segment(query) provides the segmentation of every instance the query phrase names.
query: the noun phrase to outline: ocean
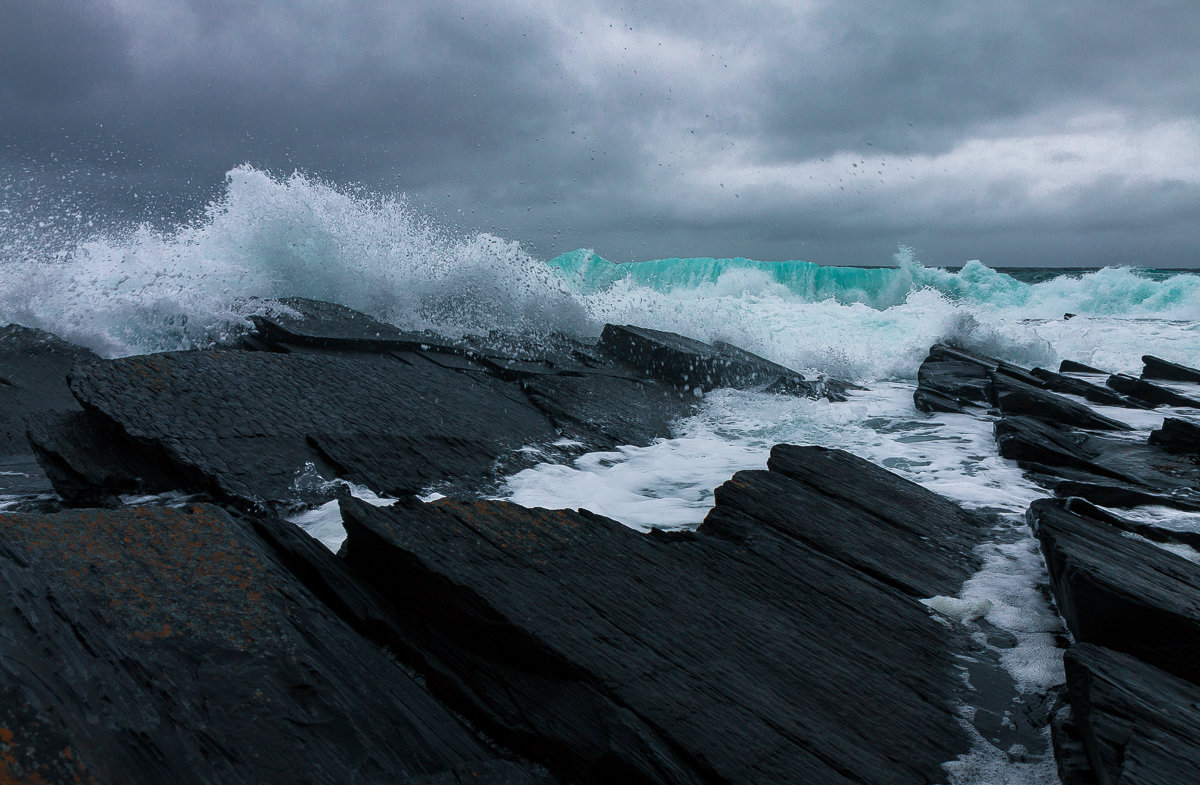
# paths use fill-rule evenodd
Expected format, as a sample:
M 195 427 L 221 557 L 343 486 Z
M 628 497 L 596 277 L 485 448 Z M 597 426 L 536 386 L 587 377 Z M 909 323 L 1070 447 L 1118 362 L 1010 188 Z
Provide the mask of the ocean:
M 208 346 L 233 339 L 278 296 L 304 296 L 342 303 L 405 328 L 432 329 L 451 335 L 496 332 L 531 341 L 550 330 L 578 336 L 598 335 L 605 322 L 632 324 L 733 343 L 806 374 L 841 377 L 867 388 L 841 404 L 727 389 L 708 393 L 698 414 L 677 424 L 674 439 L 581 456 L 569 464 L 543 463 L 502 480 L 494 494 L 526 505 L 591 509 L 637 529 L 694 527 L 702 521 L 717 487 L 739 469 L 762 468 L 775 443 L 814 444 L 848 450 L 974 509 L 998 514 L 994 541 L 982 547 L 986 565 L 955 597 L 930 598 L 929 605 L 963 623 L 979 619 L 1009 634 L 1014 645 L 998 652 L 1023 695 L 1040 695 L 1063 680 L 1056 639 L 1064 630 L 1044 591 L 1045 571 L 1022 517 L 1030 501 L 1046 494 L 996 453 L 989 422 L 968 415 L 924 414 L 912 406 L 917 369 L 933 342 L 949 342 L 1022 365 L 1056 369 L 1063 358 L 1136 376 L 1144 353 L 1200 367 L 1200 275 L 1196 270 L 1119 267 L 993 269 L 976 260 L 954 268 L 925 267 L 913 250 L 900 249 L 892 260 L 864 259 L 862 267 L 825 267 L 802 261 L 684 258 L 615 264 L 586 249 L 548 259 L 535 257 L 506 237 L 455 232 L 401 199 L 341 188 L 300 174 L 282 178 L 245 166 L 230 171 L 224 192 L 193 220 L 167 228 L 106 223 L 66 206 L 8 207 L 0 217 L 0 322 L 43 328 L 109 357 Z M 1053 761 L 1044 743 L 1017 755 L 979 740 L 973 754 L 949 765 L 952 783 L 1055 783 Z M 335 549 L 341 535 L 329 507 L 296 518 Z M 1161 425 L 1163 413 L 1094 407 L 1137 428 L 1134 439 Z M 1200 528 L 1200 517 L 1144 508 L 1138 515 L 1172 517 L 1172 525 Z

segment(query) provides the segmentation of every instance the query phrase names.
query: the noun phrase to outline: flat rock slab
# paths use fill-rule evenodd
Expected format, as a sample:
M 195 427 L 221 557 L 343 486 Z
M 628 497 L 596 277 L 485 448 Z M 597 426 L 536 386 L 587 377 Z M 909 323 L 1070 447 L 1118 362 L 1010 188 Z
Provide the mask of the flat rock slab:
M 999 374 L 991 374 L 986 389 L 989 400 L 1002 414 L 1024 415 L 1049 422 L 1083 429 L 1124 431 L 1133 430 L 1128 424 L 1101 415 L 1086 406 L 1060 395 Z
M 1102 370 L 1086 364 L 1067 359 L 1060 362 L 1059 373 L 1063 374 L 1068 373 L 1077 373 L 1095 375 L 1109 375 L 1109 371 Z
M 488 783 L 544 782 L 534 769 L 501 759 L 450 715 L 386 655 L 354 633 L 290 575 L 250 527 L 207 505 L 189 509 L 129 508 L 118 511 L 81 510 L 49 515 L 0 515 L 0 782 L 192 783 L 407 783 L 468 781 L 472 770 Z
M 1189 681 L 1200 682 L 1200 566 L 1150 543 L 1127 536 L 1106 521 L 1085 517 L 1061 500 L 1040 500 L 1030 507 L 1029 520 L 1043 549 L 1057 605 L 1077 641 L 1096 644 L 1132 655 L 1145 662 Z
M 979 569 L 979 561 L 971 552 L 995 523 L 983 516 L 970 513 L 941 496 L 844 451 L 821 448 L 778 445 L 772 451 L 767 471 L 742 471 L 715 490 L 716 504 L 704 522 L 707 529 L 738 540 L 766 527 L 778 535 L 797 540 L 917 598 L 957 594 L 963 582 Z
M 67 384 L 67 373 L 78 362 L 99 359 L 89 350 L 69 343 L 48 332 L 11 324 L 0 329 L 0 456 L 30 454 L 30 448 L 26 438 L 25 418 L 32 413 L 57 409 L 79 410 L 79 405 L 71 394 Z
M 436 344 L 465 354 L 466 348 L 427 334 L 405 331 L 360 312 L 338 304 L 305 298 L 293 297 L 275 300 L 282 308 L 273 310 L 269 315 L 251 317 L 259 337 L 272 344 L 282 344 L 296 347 L 382 351 L 393 349 L 416 350 Z
M 1081 742 L 1087 755 L 1086 767 L 1097 782 L 1131 785 L 1180 785 L 1197 781 L 1200 770 L 1200 688 L 1126 655 L 1101 647 L 1082 643 L 1071 647 L 1065 656 L 1068 693 L 1074 721 L 1080 729 Z
M 1128 439 L 1085 432 L 1024 416 L 1007 416 L 995 422 L 994 429 L 1000 455 L 1012 460 L 1059 493 L 1058 485 L 1063 482 L 1071 488 L 1071 492 L 1103 505 L 1122 506 L 1150 503 L 1161 503 L 1192 510 L 1200 503 L 1200 466 L 1188 457 L 1172 455 L 1155 446 Z
M 1045 389 L 1055 392 L 1076 395 L 1094 403 L 1131 408 L 1150 408 L 1146 405 L 1135 401 L 1110 388 L 1074 377 L 1040 368 L 1034 368 L 1029 372 L 1038 378 Z
M 1200 370 L 1165 360 L 1149 355 L 1142 356 L 1144 366 L 1141 376 L 1145 379 L 1155 379 L 1171 381 L 1178 381 L 1200 383 Z
M 1108 377 L 1106 384 L 1113 389 L 1134 399 L 1144 402 L 1153 407 L 1163 405 L 1179 407 L 1200 409 L 1200 400 L 1186 396 L 1161 386 L 1142 379 L 1120 374 L 1115 374 Z
M 284 503 L 303 496 L 296 475 L 308 462 L 335 474 L 308 439 L 326 440 L 363 435 L 358 459 L 369 463 L 375 447 L 394 448 L 396 436 L 426 446 L 417 455 L 425 473 L 399 486 L 410 488 L 430 477 L 452 478 L 478 469 L 479 455 L 495 457 L 529 443 L 557 438 L 548 420 L 514 390 L 499 390 L 488 381 L 452 371 L 406 366 L 385 356 L 365 359 L 302 354 L 284 355 L 264 352 L 214 351 L 168 353 L 97 362 L 77 367 L 71 382 L 75 395 L 92 412 L 115 424 L 132 440 L 161 449 L 183 473 L 192 472 L 195 489 L 215 491 L 220 497 Z M 443 439 L 449 435 L 472 445 L 471 461 Z
M 686 391 L 706 392 L 717 387 L 732 387 L 737 388 L 767 386 L 777 392 L 843 400 L 845 389 L 853 386 L 831 380 L 823 384 L 808 381 L 799 373 L 732 345 L 723 343 L 711 344 L 671 333 L 628 325 L 622 326 L 607 324 L 601 335 L 600 348 L 612 356 L 638 369 L 646 375 L 666 382 Z
M 700 400 L 691 395 L 683 396 L 671 387 L 650 383 L 640 379 L 590 373 L 542 375 L 521 381 L 521 387 L 531 403 L 547 417 L 563 437 L 578 442 L 585 450 L 610 450 L 625 444 L 648 444 L 657 439 L 671 437 L 673 423 L 695 412 Z
M 1160 429 L 1153 431 L 1148 439 L 1150 443 L 1172 453 L 1188 455 L 1200 458 L 1200 424 L 1190 421 L 1177 418 L 1165 418 L 1163 425 Z
M 772 469 L 777 484 L 719 494 L 713 517 L 729 512 L 738 525 L 714 518 L 696 533 L 642 534 L 591 513 L 523 508 L 509 503 L 403 500 L 386 509 L 344 498 L 348 564 L 408 614 L 421 619 L 430 682 L 444 685 L 454 704 L 486 732 L 567 779 L 591 783 L 930 783 L 945 778 L 941 766 L 969 747 L 954 708 L 954 690 L 962 685 L 950 653 L 949 632 L 913 597 L 859 569 L 846 548 L 832 554 L 794 533 L 791 520 L 811 512 L 789 502 L 812 498 L 812 527 L 820 526 L 822 510 L 803 482 Z M 946 555 L 884 525 L 871 534 L 880 516 L 861 511 L 856 531 L 903 556 L 936 562 Z M 863 467 L 858 487 L 895 483 L 886 470 Z M 949 575 L 929 579 L 930 588 L 951 585 Z M 793 464 L 806 458 L 804 450 L 786 456 Z

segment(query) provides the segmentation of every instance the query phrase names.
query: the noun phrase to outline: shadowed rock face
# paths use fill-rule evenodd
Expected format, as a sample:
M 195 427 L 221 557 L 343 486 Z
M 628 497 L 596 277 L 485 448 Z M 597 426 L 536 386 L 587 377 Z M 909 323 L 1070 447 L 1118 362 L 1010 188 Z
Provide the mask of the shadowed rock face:
M 67 372 L 77 363 L 98 359 L 92 351 L 69 343 L 47 332 L 11 324 L 0 329 L 0 495 L 53 496 L 53 486 L 41 467 L 27 438 L 27 418 L 57 412 L 79 414 L 80 407 L 67 386 Z
M 292 782 L 307 783 L 454 781 L 475 771 L 497 783 L 542 782 L 535 770 L 499 758 L 412 681 L 394 662 L 354 633 L 293 578 L 249 526 L 210 506 L 189 509 L 131 508 L 118 511 L 82 510 L 50 515 L 0 515 L 0 773 L 3 782 L 212 783 Z
M 1079 742 L 1102 781 L 1130 785 L 1176 785 L 1193 782 L 1200 769 L 1200 687 L 1173 677 L 1134 658 L 1108 649 L 1083 643 L 1072 646 L 1065 656 L 1070 701 L 1076 714 L 1075 722 L 1085 730 Z
M 1086 516 L 1059 499 L 1036 502 L 1030 509 L 1029 520 L 1042 546 L 1058 606 L 1076 639 L 1129 653 L 1156 667 L 1195 682 L 1200 682 L 1200 566 L 1147 542 L 1132 539 L 1105 520 Z
M 960 679 L 954 669 L 949 634 L 912 595 L 880 580 L 880 554 L 889 554 L 904 577 L 892 581 L 917 594 L 953 585 L 973 568 L 971 556 L 955 566 L 948 548 L 915 537 L 927 518 L 904 509 L 905 493 L 929 503 L 930 541 L 948 526 L 964 526 L 963 541 L 985 529 L 979 519 L 867 462 L 815 448 L 777 447 L 768 472 L 741 472 L 717 492 L 717 505 L 698 533 L 642 534 L 590 513 L 528 509 L 507 503 L 405 500 L 385 509 L 343 499 L 348 564 L 413 619 L 412 634 L 444 695 L 487 732 L 566 776 L 583 782 L 926 783 L 942 777 L 941 764 L 968 749 L 952 703 Z M 852 481 L 871 499 L 891 494 L 895 503 L 872 512 L 849 503 L 827 518 Z M 904 572 L 898 564 L 909 560 L 930 568 L 927 578 Z
M 69 343 L 44 331 L 11 324 L 0 329 L 0 456 L 28 453 L 24 420 L 31 413 L 50 410 L 79 410 L 79 405 L 72 396 L 66 384 L 67 373 L 75 363 L 98 359 L 90 350 Z
M 1070 712 L 1058 712 L 1053 722 L 1055 751 L 1061 777 L 1066 785 L 1162 785 L 1196 780 L 1200 770 L 1195 685 L 1200 677 L 1200 566 L 1162 547 L 1200 546 L 1200 534 L 1123 518 L 1087 502 L 1110 506 L 1166 505 L 1185 510 L 1200 510 L 1200 462 L 1196 446 L 1200 430 L 1187 413 L 1169 418 L 1145 440 L 1110 432 L 1131 429 L 1049 389 L 1105 404 L 1149 408 L 1165 405 L 1195 408 L 1200 400 L 1200 371 L 1146 357 L 1143 378 L 1109 375 L 1106 389 L 1084 380 L 1035 369 L 1024 379 L 1024 370 L 967 352 L 935 345 L 920 370 L 915 403 L 927 411 L 981 411 L 989 403 L 999 454 L 1017 462 L 1035 480 L 1063 498 L 1035 501 L 1026 515 L 1041 545 L 1057 605 L 1077 643 L 1065 655 Z M 1060 371 L 1101 375 L 1104 371 L 1064 360 Z M 1148 378 L 1172 380 L 1174 390 L 1152 383 Z
M 1107 385 L 1117 391 L 1152 407 L 1164 405 L 1200 409 L 1200 399 L 1187 396 L 1143 379 L 1120 374 L 1113 374 L 1106 381 Z
M 1149 442 L 1172 453 L 1188 455 L 1194 458 L 1200 458 L 1200 424 L 1176 418 L 1165 418 L 1162 428 L 1151 433 Z
M 1142 359 L 1144 364 L 1142 379 L 1154 379 L 1200 383 L 1200 370 L 1179 364 L 1170 362 L 1150 355 L 1145 355 Z

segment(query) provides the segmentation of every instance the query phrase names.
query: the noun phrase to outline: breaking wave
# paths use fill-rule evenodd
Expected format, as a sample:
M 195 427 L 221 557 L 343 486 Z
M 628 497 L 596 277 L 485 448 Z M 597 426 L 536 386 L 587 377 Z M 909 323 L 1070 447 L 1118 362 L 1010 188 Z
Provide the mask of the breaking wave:
M 281 178 L 246 165 L 229 171 L 223 192 L 197 219 L 162 231 L 143 225 L 115 230 L 97 230 L 68 207 L 0 211 L 0 323 L 15 322 L 47 329 L 109 356 L 204 346 L 229 339 L 248 327 L 248 316 L 270 309 L 272 298 L 297 295 L 336 301 L 409 329 L 432 329 L 452 335 L 474 332 L 597 334 L 604 322 L 633 323 L 741 345 L 795 368 L 819 370 L 862 381 L 911 377 L 932 341 L 949 340 L 1025 364 L 1049 364 L 1062 357 L 1128 370 L 1148 344 L 1169 358 L 1195 365 L 1200 359 L 1200 275 L 1119 268 L 1041 276 L 1047 280 L 1024 280 L 972 260 L 956 271 L 925 267 L 903 248 L 889 267 L 823 267 L 812 263 L 700 258 L 614 264 L 584 249 L 545 262 L 529 255 L 519 244 L 492 235 L 455 233 L 415 210 L 405 199 L 338 187 L 301 173 Z

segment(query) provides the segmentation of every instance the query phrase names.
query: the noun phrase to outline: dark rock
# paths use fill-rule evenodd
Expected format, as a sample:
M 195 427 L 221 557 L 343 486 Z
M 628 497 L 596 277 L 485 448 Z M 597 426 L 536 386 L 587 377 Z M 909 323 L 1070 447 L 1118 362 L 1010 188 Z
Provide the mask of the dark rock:
M 1200 457 L 1200 425 L 1190 421 L 1169 417 L 1164 419 L 1163 426 L 1159 429 L 1151 432 L 1148 442 L 1172 453 L 1185 454 Z
M 1200 383 L 1200 370 L 1168 361 L 1149 355 L 1142 356 L 1144 366 L 1141 376 L 1145 379 L 1158 379 L 1162 380 Z
M 255 337 L 271 346 L 282 343 L 285 347 L 360 350 L 383 352 L 390 350 L 405 350 L 416 351 L 436 345 L 444 351 L 468 354 L 468 349 L 432 335 L 401 330 L 395 326 L 379 321 L 368 315 L 337 304 L 305 298 L 291 297 L 276 300 L 284 309 L 274 309 L 270 315 L 251 317 L 258 333 Z
M 1147 663 L 1195 683 L 1200 677 L 1200 566 L 1148 542 L 1129 537 L 1105 521 L 1083 516 L 1061 499 L 1036 501 L 1027 514 L 1045 556 L 1057 605 L 1076 641 L 1097 644 L 1133 655 Z
M 994 429 L 1000 455 L 1017 462 L 1023 468 L 1035 474 L 1035 478 L 1051 487 L 1062 481 L 1076 484 L 1081 495 L 1092 486 L 1108 487 L 1113 495 L 1127 488 L 1144 496 L 1150 493 L 1156 500 L 1186 509 L 1200 502 L 1196 489 L 1200 480 L 1200 466 L 1185 457 L 1172 456 L 1152 446 L 1117 437 L 1083 432 L 1024 416 L 1006 416 L 996 422 Z M 1113 502 L 1087 494 L 1089 499 L 1102 504 Z
M 1067 682 L 1073 720 L 1078 726 L 1093 782 L 1127 785 L 1177 785 L 1194 782 L 1200 769 L 1200 688 L 1123 654 L 1101 647 L 1082 643 L 1071 647 L 1065 655 Z M 1085 762 L 1075 761 L 1077 767 Z
M 915 406 L 923 411 L 965 412 L 973 408 L 985 408 L 991 404 L 987 388 L 993 376 L 997 375 L 1018 380 L 1033 386 L 1040 386 L 1040 380 L 1018 367 L 993 358 L 942 344 L 934 344 L 918 370 L 918 387 L 914 395 Z
M 1180 394 L 1161 386 L 1153 384 L 1144 380 L 1121 374 L 1115 374 L 1109 376 L 1106 382 L 1108 386 L 1125 395 L 1153 406 L 1165 405 L 1179 407 L 1200 408 L 1200 401 Z
M 1059 373 L 1075 373 L 1099 375 L 1108 375 L 1109 372 L 1081 363 L 1070 360 L 1063 360 L 1060 362 Z
M 70 389 L 87 415 L 36 424 L 39 453 L 70 503 L 100 504 L 117 492 L 149 490 L 156 466 L 180 489 L 265 508 L 326 501 L 337 493 L 327 481 L 336 475 L 397 496 L 443 485 L 467 492 L 481 492 L 499 476 L 546 458 L 565 458 L 584 450 L 645 443 L 670 434 L 671 423 L 693 409 L 694 397 L 647 377 L 650 368 L 635 368 L 588 343 L 555 334 L 532 341 L 498 334 L 449 342 L 436 336 L 406 332 L 339 305 L 290 297 L 274 315 L 255 317 L 258 331 L 245 337 L 246 351 L 183 352 L 82 363 L 74 372 Z M 712 383 L 773 382 L 778 385 L 803 384 L 790 391 L 841 400 L 848 386 L 835 380 L 804 381 L 799 375 L 730 345 L 712 347 L 673 334 L 629 329 L 671 347 L 696 349 Z M 635 358 L 654 365 L 655 358 L 635 353 Z
M 249 527 L 232 520 L 217 508 L 202 506 L 187 511 L 169 508 L 73 511 L 54 515 L 0 515 L 0 779 L 14 782 L 229 783 L 464 782 L 475 771 L 485 783 L 547 782 L 537 769 L 501 758 L 430 697 L 389 657 L 354 633 L 294 579 Z
M 1086 429 L 1127 431 L 1133 429 L 1129 425 L 1098 414 L 1088 407 L 1057 394 L 1038 388 L 1004 375 L 997 373 L 991 375 L 986 389 L 990 402 L 1002 413 L 1008 415 L 1024 415 L 1048 422 Z
M 1071 708 L 1064 703 L 1055 714 L 1050 725 L 1054 755 L 1058 775 L 1062 785 L 1100 785 L 1092 770 L 1081 737 L 1081 732 L 1072 714 Z
M 717 505 L 697 534 L 667 537 L 644 535 L 587 512 L 526 509 L 510 503 L 402 500 L 390 508 L 375 508 L 350 498 L 342 500 L 348 564 L 420 624 L 417 631 L 431 686 L 490 735 L 568 778 L 585 782 L 714 783 L 926 783 L 942 778 L 941 763 L 963 753 L 968 745 L 953 711 L 954 689 L 961 687 L 949 648 L 949 634 L 915 599 L 868 574 L 931 565 L 929 577 L 905 572 L 913 593 L 953 586 L 972 560 L 956 571 L 947 548 L 933 544 L 942 528 L 975 521 L 941 501 L 933 505 L 928 541 L 915 535 L 927 515 L 906 510 L 903 523 L 890 517 L 912 495 L 931 502 L 927 493 L 876 467 L 828 450 L 777 448 L 771 471 L 741 473 L 718 494 Z M 860 502 L 898 495 L 879 511 L 839 502 L 857 489 Z M 859 545 L 839 543 L 845 526 L 855 533 Z M 893 563 L 867 553 L 873 542 Z M 827 470 L 839 472 L 827 488 L 821 480 Z M 820 517 L 836 510 L 837 522 Z
M 767 471 L 741 471 L 715 491 L 716 504 L 704 523 L 705 531 L 729 534 L 749 526 L 750 530 L 767 527 L 774 533 L 798 540 L 914 597 L 925 598 L 940 594 L 957 594 L 963 582 L 979 569 L 979 561 L 970 553 L 993 522 L 970 512 L 922 487 L 848 453 L 824 448 L 778 445 L 772 449 Z M 922 511 L 919 518 L 913 516 L 914 509 Z
M 170 353 L 97 362 L 77 368 L 72 377 L 72 390 L 91 412 L 115 424 L 135 442 L 160 448 L 191 490 L 211 492 L 220 497 L 280 504 L 305 498 L 305 489 L 296 482 L 308 463 L 322 476 L 336 476 L 325 455 L 341 461 L 350 479 L 372 480 L 359 470 L 374 460 L 421 470 L 417 475 L 394 475 L 395 488 L 411 488 L 433 478 L 452 479 L 476 472 L 486 457 L 495 458 L 528 443 L 556 438 L 549 422 L 516 391 L 501 389 L 467 375 L 442 369 L 407 367 L 385 355 L 364 359 L 303 354 L 217 351 Z M 413 456 L 390 457 L 387 453 L 402 444 L 413 448 Z M 356 442 L 354 461 L 340 446 Z
M 1130 508 L 1142 505 L 1168 506 L 1187 511 L 1200 511 L 1200 495 L 1189 488 L 1178 488 L 1169 493 L 1160 493 L 1138 486 L 1113 480 L 1061 480 L 1053 470 L 1045 469 L 1047 483 L 1056 496 L 1065 498 L 1078 497 L 1104 507 Z
M 134 443 L 112 422 L 77 410 L 43 412 L 30 415 L 27 422 L 29 437 L 41 466 L 51 480 L 54 488 L 68 506 L 111 506 L 117 504 L 117 494 L 152 494 L 183 487 L 186 482 L 170 472 L 170 463 L 160 450 L 146 449 Z
M 0 455 L 28 454 L 30 450 L 26 437 L 25 418 L 32 413 L 50 410 L 79 410 L 79 405 L 69 391 L 66 380 L 68 371 L 75 363 L 98 358 L 89 350 L 69 343 L 48 332 L 12 324 L 0 329 Z
M 676 421 L 694 412 L 698 401 L 694 395 L 681 396 L 675 389 L 641 380 L 591 373 L 577 374 L 543 375 L 527 379 L 520 384 L 530 402 L 546 416 L 563 437 L 579 442 L 587 450 L 610 450 L 621 445 L 650 443 L 659 438 L 669 438 Z
M 1044 388 L 1056 392 L 1080 396 L 1094 403 L 1131 408 L 1149 408 L 1144 404 L 1140 403 L 1118 393 L 1110 388 L 1058 373 L 1039 368 L 1033 368 L 1030 373 L 1038 378 Z
M 1103 522 L 1120 530 L 1128 532 L 1158 543 L 1185 545 L 1200 551 L 1200 532 L 1183 529 L 1173 529 L 1151 523 L 1131 520 L 1114 514 L 1097 506 L 1085 498 L 1066 498 L 1065 509 L 1082 517 Z
M 687 392 L 696 391 L 706 392 L 716 387 L 742 387 L 771 386 L 774 391 L 844 400 L 832 385 L 816 387 L 799 373 L 729 344 L 710 344 L 671 333 L 628 325 L 620 326 L 608 324 L 602 332 L 600 347 L 604 352 L 638 369 L 648 376 L 667 382 Z

